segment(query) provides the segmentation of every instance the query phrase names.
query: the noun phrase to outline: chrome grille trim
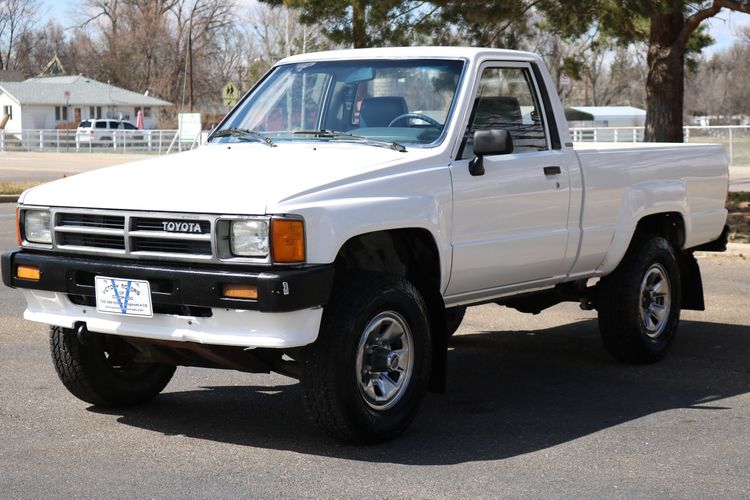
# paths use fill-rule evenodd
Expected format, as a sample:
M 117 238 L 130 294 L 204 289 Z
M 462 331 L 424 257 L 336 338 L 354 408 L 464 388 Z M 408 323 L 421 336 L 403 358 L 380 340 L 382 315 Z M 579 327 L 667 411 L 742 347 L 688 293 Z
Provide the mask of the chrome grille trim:
M 98 235 L 120 236 L 124 234 L 123 229 L 113 229 L 99 228 L 88 226 L 59 226 L 55 225 L 55 231 L 59 233 L 91 234 Z
M 227 216 L 185 213 L 85 209 L 49 207 L 52 225 L 52 241 L 51 250 L 65 253 L 149 260 L 248 265 L 270 265 L 270 254 L 263 258 L 234 257 L 228 254 L 228 241 L 218 241 L 217 226 L 221 220 L 226 225 L 228 220 L 245 219 L 260 219 L 269 221 L 270 217 L 258 216 Z M 158 227 L 157 221 L 189 221 L 198 222 L 203 229 L 208 229 L 209 233 L 182 233 L 153 230 L 135 229 L 136 221 L 141 228 L 144 222 L 150 222 L 155 221 L 150 227 Z M 110 241 L 121 236 L 124 249 L 100 247 L 79 244 L 89 238 L 92 242 Z M 145 241 L 146 246 L 158 245 L 158 240 L 164 241 L 164 247 L 159 250 L 137 250 L 138 241 Z M 196 249 L 206 246 L 206 253 L 185 253 L 184 248 Z M 45 246 L 24 242 L 24 246 L 31 248 L 44 248 Z M 75 239 L 77 244 L 63 244 L 66 238 Z M 181 251 L 169 252 L 170 247 Z M 185 242 L 185 246 L 180 246 L 177 242 Z
M 139 231 L 129 231 L 130 238 L 141 238 L 146 239 L 150 238 L 155 239 L 173 239 L 183 241 L 211 241 L 213 235 L 209 234 L 174 233 L 165 232 L 137 230 Z

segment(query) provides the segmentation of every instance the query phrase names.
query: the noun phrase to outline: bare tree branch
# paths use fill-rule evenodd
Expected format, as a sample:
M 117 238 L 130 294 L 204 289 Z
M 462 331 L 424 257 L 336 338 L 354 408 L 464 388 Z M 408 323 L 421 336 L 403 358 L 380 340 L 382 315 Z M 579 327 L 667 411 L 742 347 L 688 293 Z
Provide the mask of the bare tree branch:
M 699 10 L 688 17 L 679 35 L 675 41 L 673 48 L 684 48 L 692 34 L 704 20 L 715 16 L 724 8 L 731 10 L 750 14 L 750 1 L 746 0 L 714 0 L 710 6 L 705 9 Z

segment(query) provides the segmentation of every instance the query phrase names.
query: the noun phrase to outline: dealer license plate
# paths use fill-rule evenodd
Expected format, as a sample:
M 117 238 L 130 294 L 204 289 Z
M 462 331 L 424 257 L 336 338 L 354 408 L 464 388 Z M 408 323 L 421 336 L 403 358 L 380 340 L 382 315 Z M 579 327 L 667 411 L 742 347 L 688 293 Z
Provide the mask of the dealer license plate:
M 95 279 L 96 305 L 98 312 L 121 315 L 149 317 L 153 316 L 149 281 L 123 279 L 97 276 Z

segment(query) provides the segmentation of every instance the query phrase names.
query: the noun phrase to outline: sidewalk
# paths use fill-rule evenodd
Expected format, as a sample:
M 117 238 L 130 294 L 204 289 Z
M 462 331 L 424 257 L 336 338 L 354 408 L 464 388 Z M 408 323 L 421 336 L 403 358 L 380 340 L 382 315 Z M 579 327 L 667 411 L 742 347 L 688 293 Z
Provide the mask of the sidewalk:
M 735 192 L 746 191 L 750 191 L 750 167 L 730 167 L 730 191 Z

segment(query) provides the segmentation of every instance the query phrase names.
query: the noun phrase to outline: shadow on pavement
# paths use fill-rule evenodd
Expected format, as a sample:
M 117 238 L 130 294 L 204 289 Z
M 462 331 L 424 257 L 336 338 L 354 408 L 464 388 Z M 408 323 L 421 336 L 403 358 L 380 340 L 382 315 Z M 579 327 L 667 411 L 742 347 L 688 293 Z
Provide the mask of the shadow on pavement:
M 335 443 L 314 429 L 305 416 L 298 384 L 273 387 L 244 386 L 208 387 L 193 391 L 165 393 L 147 406 L 105 413 L 118 415 L 121 423 L 170 435 L 179 435 L 245 446 L 287 450 L 301 453 L 364 461 L 424 465 L 438 465 L 508 458 L 565 443 L 595 432 L 657 412 L 679 408 L 693 408 L 697 411 L 722 411 L 726 405 L 715 401 L 750 391 L 750 370 L 747 359 L 750 348 L 750 326 L 743 326 L 683 321 L 671 354 L 659 364 L 644 366 L 622 365 L 610 359 L 600 343 L 596 322 L 590 320 L 541 331 L 515 332 L 487 332 L 456 336 L 450 344 L 448 393 L 428 396 L 416 421 L 406 433 L 394 441 L 370 447 L 355 447 Z M 105 412 L 91 406 L 90 411 Z

